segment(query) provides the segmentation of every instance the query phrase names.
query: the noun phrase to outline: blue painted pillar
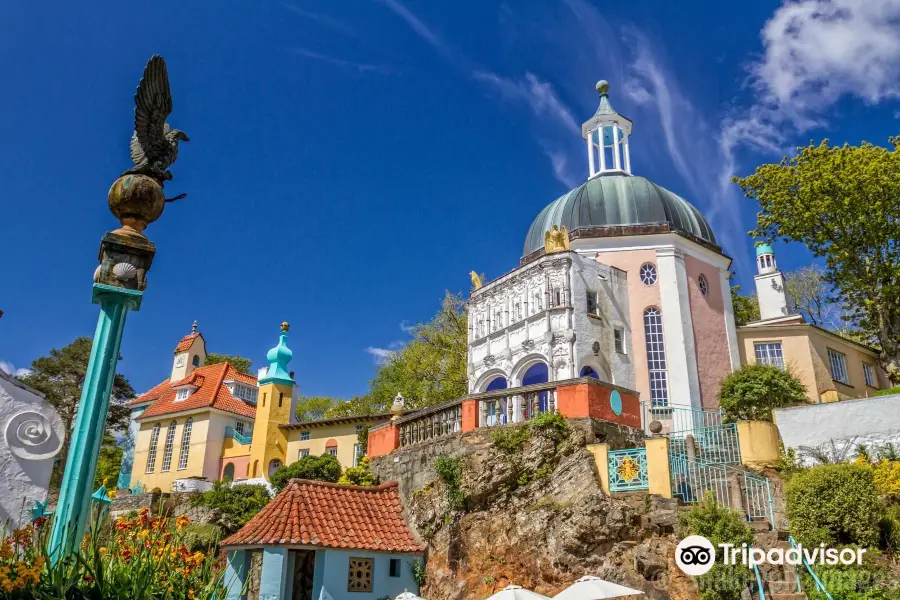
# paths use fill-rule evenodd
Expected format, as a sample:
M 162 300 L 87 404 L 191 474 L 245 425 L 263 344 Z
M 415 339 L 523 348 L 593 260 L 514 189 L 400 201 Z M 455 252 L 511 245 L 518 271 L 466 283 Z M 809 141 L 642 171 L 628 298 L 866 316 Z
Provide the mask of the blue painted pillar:
M 131 410 L 129 428 L 123 449 L 123 456 L 120 469 L 120 473 L 116 487 L 119 489 L 130 489 L 136 440 L 139 432 L 140 425 L 136 420 L 144 411 L 148 405 L 146 406 L 136 407 Z
M 223 581 L 226 593 L 225 600 L 242 600 L 245 596 L 246 591 L 245 586 L 250 568 L 250 553 L 247 551 L 236 551 L 228 554 L 226 570 L 224 576 Z
M 78 546 L 90 524 L 91 497 L 98 457 L 108 413 L 110 395 L 114 379 L 127 310 L 139 310 L 142 295 L 140 291 L 94 283 L 92 301 L 102 307 L 96 329 L 77 414 L 71 436 L 66 466 L 61 483 L 60 494 L 53 520 L 49 548 L 52 558 L 56 560 Z
M 288 569 L 288 549 L 275 547 L 264 549 L 260 581 L 259 600 L 289 600 L 286 596 L 286 581 L 289 574 Z

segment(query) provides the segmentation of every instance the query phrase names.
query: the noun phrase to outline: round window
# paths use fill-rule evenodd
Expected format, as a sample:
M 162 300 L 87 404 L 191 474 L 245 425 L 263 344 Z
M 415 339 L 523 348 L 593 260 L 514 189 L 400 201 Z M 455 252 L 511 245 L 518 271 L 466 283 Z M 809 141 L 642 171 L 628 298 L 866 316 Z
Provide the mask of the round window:
M 647 286 L 653 286 L 657 281 L 658 276 L 657 274 L 657 270 L 654 264 L 650 263 L 645 263 L 640 268 L 639 275 L 642 283 Z
M 700 292 L 703 296 L 707 296 L 709 292 L 709 285 L 708 281 L 705 276 L 701 274 L 698 279 L 698 285 Z

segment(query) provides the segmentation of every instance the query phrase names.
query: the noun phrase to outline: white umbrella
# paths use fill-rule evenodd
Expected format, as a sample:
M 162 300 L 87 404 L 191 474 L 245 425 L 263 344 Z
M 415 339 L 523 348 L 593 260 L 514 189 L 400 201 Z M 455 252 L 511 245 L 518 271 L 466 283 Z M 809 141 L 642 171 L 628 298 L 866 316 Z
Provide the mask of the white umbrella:
M 537 593 L 523 588 L 517 585 L 509 585 L 485 600 L 549 600 L 549 597 Z
M 395 600 L 426 600 L 418 596 L 405 590 L 405 591 L 396 597 Z
M 553 600 L 600 600 L 618 598 L 626 596 L 643 595 L 643 592 L 612 583 L 593 576 L 586 576 L 581 578 L 572 585 L 553 597 Z

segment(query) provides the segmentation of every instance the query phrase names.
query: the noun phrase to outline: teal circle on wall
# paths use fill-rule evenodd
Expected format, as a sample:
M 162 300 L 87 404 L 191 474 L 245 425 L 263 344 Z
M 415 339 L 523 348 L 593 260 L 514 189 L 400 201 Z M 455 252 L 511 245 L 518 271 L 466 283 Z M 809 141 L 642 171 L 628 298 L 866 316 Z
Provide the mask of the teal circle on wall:
M 613 390 L 610 395 L 609 402 L 610 400 L 610 406 L 614 414 L 618 416 L 622 414 L 623 406 L 622 399 L 620 394 L 617 390 Z

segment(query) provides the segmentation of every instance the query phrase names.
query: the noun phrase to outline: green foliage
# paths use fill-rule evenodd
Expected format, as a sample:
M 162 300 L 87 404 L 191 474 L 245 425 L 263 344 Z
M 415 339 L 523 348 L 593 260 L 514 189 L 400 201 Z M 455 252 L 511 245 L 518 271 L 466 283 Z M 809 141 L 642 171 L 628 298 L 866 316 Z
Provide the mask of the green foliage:
M 378 485 L 379 481 L 377 476 L 372 473 L 369 468 L 369 462 L 368 458 L 362 458 L 359 462 L 359 466 L 347 468 L 336 483 L 363 486 L 373 486 Z
M 887 395 L 900 394 L 900 386 L 896 386 L 890 388 L 879 390 L 873 393 L 873 396 L 882 396 Z
M 115 489 L 118 479 L 124 452 L 122 448 L 118 446 L 112 435 L 105 433 L 98 458 L 97 467 L 93 489 L 98 489 L 101 485 L 105 485 L 109 489 Z
M 360 455 L 365 456 L 367 452 L 367 448 L 368 436 L 371 426 L 368 424 L 362 424 L 357 432 L 357 441 L 359 448 Z
M 203 506 L 216 509 L 240 527 L 244 525 L 271 500 L 267 490 L 263 486 L 238 484 L 234 485 L 224 482 L 215 482 L 211 490 L 198 494 L 191 499 L 192 506 Z
M 331 397 L 317 396 L 301 396 L 296 403 L 295 411 L 298 422 L 305 422 L 316 421 L 328 418 L 328 411 L 341 402 L 340 400 Z
M 85 337 L 78 337 L 71 343 L 61 349 L 51 349 L 48 356 L 38 358 L 32 362 L 30 374 L 20 378 L 22 382 L 43 393 L 46 399 L 59 413 L 67 432 L 71 431 L 75 418 L 92 346 L 92 339 Z M 114 379 L 107 419 L 106 431 L 122 431 L 127 429 L 130 419 L 130 409 L 126 406 L 127 402 L 135 397 L 135 392 L 126 378 L 117 372 Z M 56 485 L 61 475 L 61 471 L 65 466 L 70 440 L 67 435 L 62 449 L 56 458 L 52 480 Z
M 751 176 L 735 179 L 747 197 L 757 200 L 760 206 L 757 229 L 752 234 L 765 239 L 780 239 L 802 243 L 816 256 L 825 259 L 825 280 L 839 295 L 851 321 L 867 334 L 877 338 L 881 347 L 881 361 L 893 381 L 900 375 L 900 303 L 895 301 L 900 295 L 900 151 L 900 138 L 890 138 L 890 149 L 865 142 L 859 146 L 830 146 L 828 141 L 799 148 L 797 154 L 776 164 L 761 165 Z
M 760 320 L 759 305 L 755 295 L 747 296 L 741 293 L 741 286 L 737 285 L 731 285 L 731 295 L 734 317 L 736 326 L 740 327 L 748 323 Z
M 220 530 L 216 525 L 208 524 L 195 524 L 191 523 L 183 528 L 183 543 L 191 552 L 201 551 L 205 552 L 211 548 L 217 548 L 220 540 Z
M 900 555 L 900 505 L 892 505 L 887 507 L 880 520 L 879 525 L 881 547 L 894 556 Z
M 783 479 L 788 479 L 793 475 L 805 469 L 805 467 L 795 448 L 791 447 L 785 449 L 784 445 L 780 443 L 780 457 L 778 462 L 775 467 Z
M 786 489 L 787 511 L 791 532 L 797 540 L 805 546 L 851 544 L 868 547 L 875 545 L 878 540 L 878 527 L 881 511 L 872 469 L 867 466 L 854 464 L 821 465 L 796 474 L 789 482 Z
M 900 600 L 900 587 L 894 576 L 878 559 L 878 552 L 870 549 L 863 556 L 862 565 L 815 565 L 814 570 L 834 600 Z M 810 600 L 828 600 L 827 596 L 818 589 L 813 579 L 803 570 L 801 573 L 803 588 Z
M 683 535 L 699 535 L 707 538 L 716 547 L 717 557 L 715 565 L 709 573 L 697 579 L 701 592 L 701 600 L 740 600 L 742 592 L 750 581 L 750 571 L 741 565 L 725 565 L 720 544 L 729 543 L 739 547 L 743 544 L 752 544 L 753 534 L 744 520 L 736 513 L 725 508 L 718 507 L 714 496 L 710 493 L 703 501 L 689 511 L 681 514 L 679 520 Z
M 568 436 L 569 428 L 565 420 L 557 411 L 539 413 L 527 421 L 528 427 L 534 432 L 538 432 L 547 436 L 559 443 Z
M 719 403 L 726 421 L 749 420 L 758 420 L 771 421 L 773 409 L 806 402 L 806 390 L 802 382 L 789 372 L 774 366 L 758 364 L 746 364 L 725 378 L 719 392 Z
M 426 579 L 426 568 L 424 562 L 418 560 L 410 561 L 410 566 L 412 571 L 413 579 L 416 583 L 420 587 L 425 585 Z
M 289 465 L 284 465 L 276 470 L 269 479 L 273 487 L 279 492 L 285 488 L 291 479 L 302 479 L 322 481 L 334 483 L 340 479 L 342 470 L 339 461 L 335 456 L 326 453 L 319 456 L 308 455 Z
M 504 453 L 513 454 L 519 452 L 524 444 L 531 436 L 531 430 L 524 424 L 502 426 L 493 430 L 490 435 L 493 445 Z
M 463 457 L 446 455 L 442 455 L 435 459 L 434 466 L 437 473 L 445 485 L 447 492 L 447 499 L 450 506 L 451 510 L 462 510 L 465 506 L 465 495 L 461 488 L 461 483 L 464 467 Z
M 250 370 L 253 360 L 236 355 L 208 353 L 204 362 L 204 366 L 208 366 L 227 362 L 234 368 L 239 371 L 245 373 L 250 373 Z

